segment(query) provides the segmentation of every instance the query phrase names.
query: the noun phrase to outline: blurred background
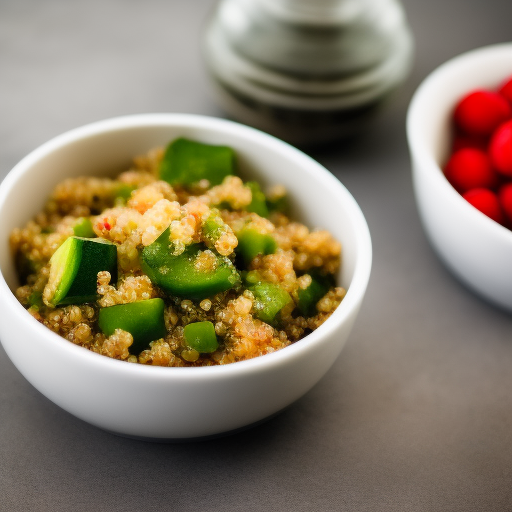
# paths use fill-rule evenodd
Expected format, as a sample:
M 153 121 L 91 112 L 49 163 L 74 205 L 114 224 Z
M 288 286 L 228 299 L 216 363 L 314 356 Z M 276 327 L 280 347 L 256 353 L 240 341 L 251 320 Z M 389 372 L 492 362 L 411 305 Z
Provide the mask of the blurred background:
M 359 203 L 367 219 L 374 243 L 374 265 L 367 297 L 351 339 L 329 373 L 305 398 L 267 423 L 238 435 L 200 443 L 152 444 L 113 436 L 75 419 L 52 404 L 29 385 L 0 350 L 0 510 L 11 511 L 243 510 L 318 511 L 512 511 L 512 318 L 471 294 L 446 271 L 431 249 L 422 230 L 414 203 L 405 133 L 406 110 L 412 94 L 423 78 L 447 59 L 477 47 L 512 40 L 512 2 L 508 0 L 402 0 L 402 4 L 414 39 L 414 60 L 408 78 L 358 139 L 307 151 L 342 181 Z M 215 0 L 88 0 L 0 0 L 0 180 L 27 152 L 64 131 L 108 117 L 142 112 L 183 112 L 225 117 L 215 98 L 200 48 L 206 24 L 216 4 Z

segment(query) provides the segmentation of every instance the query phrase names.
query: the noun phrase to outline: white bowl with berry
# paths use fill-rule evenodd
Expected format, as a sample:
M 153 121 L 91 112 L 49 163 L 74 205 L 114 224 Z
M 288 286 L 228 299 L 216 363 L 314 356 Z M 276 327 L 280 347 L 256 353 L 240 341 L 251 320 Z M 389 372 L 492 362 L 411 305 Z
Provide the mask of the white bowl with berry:
M 407 133 L 412 165 L 414 189 L 419 212 L 426 233 L 432 245 L 445 264 L 460 280 L 486 300 L 512 312 L 512 42 L 477 49 L 459 56 L 440 66 L 425 79 L 412 98 L 407 117 Z

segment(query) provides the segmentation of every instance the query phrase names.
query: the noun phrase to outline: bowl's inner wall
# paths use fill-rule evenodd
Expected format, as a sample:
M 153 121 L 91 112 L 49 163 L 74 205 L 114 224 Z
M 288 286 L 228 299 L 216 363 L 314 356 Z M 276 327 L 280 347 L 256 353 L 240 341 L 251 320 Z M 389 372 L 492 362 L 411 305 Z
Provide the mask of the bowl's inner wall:
M 277 140 L 268 145 L 268 139 L 248 137 L 232 128 L 226 134 L 216 129 L 204 129 L 188 126 L 134 126 L 121 129 L 109 130 L 82 138 L 59 141 L 56 148 L 50 143 L 25 159 L 12 171 L 18 178 L 12 185 L 4 202 L 0 206 L 0 270 L 12 291 L 17 287 L 17 280 L 8 242 L 10 232 L 16 227 L 21 227 L 41 209 L 54 186 L 65 178 L 85 175 L 112 176 L 128 168 L 133 157 L 146 152 L 152 148 L 165 145 L 175 137 L 182 136 L 209 143 L 229 145 L 234 148 L 238 156 L 239 171 L 242 176 L 257 179 L 265 185 L 280 183 L 288 189 L 292 202 L 293 217 L 304 222 L 311 228 L 328 229 L 343 244 L 343 262 L 339 280 L 347 288 L 355 271 L 357 256 L 357 234 L 349 216 L 353 214 L 353 200 L 343 187 L 333 186 L 332 177 L 317 169 L 317 164 L 289 147 L 283 152 L 283 146 Z

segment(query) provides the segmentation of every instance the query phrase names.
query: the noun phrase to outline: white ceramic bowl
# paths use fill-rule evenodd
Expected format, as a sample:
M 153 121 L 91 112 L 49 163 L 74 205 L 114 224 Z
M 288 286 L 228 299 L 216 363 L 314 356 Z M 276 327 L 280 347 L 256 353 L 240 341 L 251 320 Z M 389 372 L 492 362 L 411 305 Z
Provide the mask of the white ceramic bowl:
M 476 88 L 495 88 L 508 76 L 512 75 L 512 42 L 474 50 L 457 57 L 442 65 L 424 80 L 412 98 L 407 117 L 407 134 L 412 163 L 414 189 L 418 208 L 426 233 L 432 245 L 446 265 L 458 278 L 479 295 L 497 306 L 512 311 L 512 232 L 485 216 L 463 199 L 447 181 L 441 169 L 449 154 L 451 141 L 450 121 L 455 105 L 462 96 Z
M 369 279 L 372 258 L 370 235 L 363 215 L 354 199 L 342 184 L 319 164 L 294 148 L 262 132 L 228 121 L 198 116 L 174 114 L 150 114 L 113 119 L 89 125 L 61 135 L 32 152 L 11 171 L 0 186 L 0 339 L 9 357 L 22 374 L 44 395 L 70 413 L 96 426 L 121 435 L 158 439 L 182 439 L 216 435 L 243 428 L 274 415 L 307 392 L 327 371 L 340 353 L 357 316 Z M 126 168 L 132 157 L 156 146 L 161 146 L 179 135 L 209 143 L 230 145 L 236 151 L 242 175 L 254 177 L 264 183 L 282 183 L 289 189 L 296 217 L 313 227 L 322 227 L 332 232 L 343 244 L 343 264 L 339 276 L 339 282 L 349 290 L 346 297 L 334 314 L 317 330 L 302 340 L 278 352 L 250 360 L 217 367 L 183 368 L 147 367 L 110 359 L 74 345 L 44 327 L 28 314 L 13 294 L 17 281 L 8 243 L 8 235 L 14 227 L 21 226 L 42 208 L 48 194 L 56 183 L 68 176 L 114 174 Z

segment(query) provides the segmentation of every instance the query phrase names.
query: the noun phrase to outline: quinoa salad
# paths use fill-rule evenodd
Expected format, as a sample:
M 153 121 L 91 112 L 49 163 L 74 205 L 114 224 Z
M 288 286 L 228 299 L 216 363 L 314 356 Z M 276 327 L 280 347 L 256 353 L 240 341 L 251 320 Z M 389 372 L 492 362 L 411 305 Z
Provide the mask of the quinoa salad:
M 178 137 L 163 148 L 152 149 L 147 154 L 135 157 L 131 166 L 115 178 L 83 177 L 66 179 L 55 187 L 41 212 L 24 226 L 13 230 L 10 241 L 20 283 L 15 293 L 18 299 L 33 317 L 69 342 L 107 357 L 139 364 L 177 367 L 227 364 L 271 353 L 298 341 L 317 328 L 331 315 L 344 298 L 346 291 L 334 282 L 341 260 L 341 244 L 326 230 L 309 228 L 289 218 L 286 189 L 278 183 L 265 190 L 256 181 L 243 181 L 237 174 L 236 154 L 228 146 L 214 146 Z

